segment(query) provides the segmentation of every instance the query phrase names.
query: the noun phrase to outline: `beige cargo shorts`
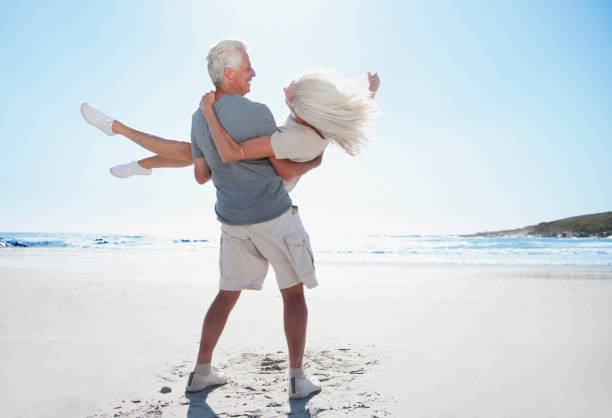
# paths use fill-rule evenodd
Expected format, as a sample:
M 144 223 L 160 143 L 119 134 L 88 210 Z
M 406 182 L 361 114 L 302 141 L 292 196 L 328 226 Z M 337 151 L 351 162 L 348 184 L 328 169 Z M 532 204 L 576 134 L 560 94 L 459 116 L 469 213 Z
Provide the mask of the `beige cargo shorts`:
M 272 220 L 260 223 L 241 226 L 222 224 L 219 262 L 220 272 L 220 290 L 228 290 L 261 289 L 268 270 L 268 264 L 272 264 L 279 288 L 284 289 L 302 283 L 308 288 L 313 288 L 318 285 L 315 274 L 314 260 L 309 238 L 303 226 L 296 205 L 282 215 Z

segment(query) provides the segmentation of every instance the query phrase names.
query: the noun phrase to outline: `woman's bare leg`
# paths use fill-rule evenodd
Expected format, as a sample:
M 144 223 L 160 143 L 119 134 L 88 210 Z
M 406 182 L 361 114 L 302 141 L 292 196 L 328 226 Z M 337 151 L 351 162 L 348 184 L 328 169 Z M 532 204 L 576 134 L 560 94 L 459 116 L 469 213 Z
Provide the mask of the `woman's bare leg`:
M 185 167 L 193 164 L 193 161 L 176 160 L 164 157 L 159 155 L 155 155 L 138 161 L 138 164 L 142 167 L 147 169 L 160 168 L 176 168 Z
M 116 120 L 112 122 L 112 131 L 126 137 L 144 148 L 169 160 L 189 162 L 188 166 L 193 162 L 191 152 L 191 144 L 188 142 L 178 141 L 165 139 L 136 130 L 127 126 Z
M 159 155 L 155 155 L 141 160 L 115 166 L 110 168 L 110 173 L 116 177 L 125 178 L 137 175 L 150 175 L 153 168 L 176 168 L 185 167 L 193 164 L 193 161 L 178 160 L 164 157 Z

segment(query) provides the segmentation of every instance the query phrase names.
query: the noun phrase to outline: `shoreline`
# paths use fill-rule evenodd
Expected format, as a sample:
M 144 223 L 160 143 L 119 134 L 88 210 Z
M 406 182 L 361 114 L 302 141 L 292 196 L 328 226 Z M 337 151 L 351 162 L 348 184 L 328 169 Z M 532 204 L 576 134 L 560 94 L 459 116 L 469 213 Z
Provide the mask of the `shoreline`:
M 50 252 L 38 252 L 27 249 L 18 250 L 11 253 L 0 251 L 0 270 L 5 269 L 96 275 L 103 277 L 135 275 L 140 276 L 144 275 L 162 277 L 180 276 L 185 277 L 199 277 L 203 274 L 217 274 L 218 247 L 203 257 L 194 256 L 194 252 L 175 253 L 168 257 L 158 257 L 162 254 L 139 251 L 114 251 L 81 253 L 80 251 L 68 252 L 63 249 L 57 249 Z M 456 269 L 460 270 L 473 269 L 586 271 L 599 272 L 612 272 L 612 265 L 584 264 L 501 263 L 437 262 L 404 262 L 386 261 L 322 260 L 318 258 L 315 264 L 332 268 L 359 268 L 434 269 Z M 100 267 L 101 262 L 109 260 L 118 265 Z
M 552 266 L 612 268 L 612 240 L 579 239 L 563 240 L 555 239 L 473 238 L 462 238 L 455 236 L 354 236 L 339 234 L 331 237 L 313 236 L 312 245 L 315 250 L 315 258 L 318 264 L 345 265 L 374 265 L 389 264 L 399 267 L 410 265 L 422 266 L 447 264 L 452 266 L 469 265 L 500 266 Z M 175 269 L 182 270 L 183 274 L 192 275 L 202 261 L 216 262 L 218 258 L 218 239 L 204 240 L 182 239 L 136 236 L 108 236 L 64 234 L 48 235 L 35 235 L 18 237 L 27 247 L 0 248 L 0 267 L 19 268 L 26 266 L 33 266 L 60 271 L 71 268 L 86 273 L 100 270 L 96 264 L 101 260 L 108 260 L 110 264 L 123 264 L 114 268 L 113 273 L 120 274 L 130 271 L 139 262 L 142 269 L 147 269 L 147 264 L 155 264 L 157 268 L 149 268 L 149 274 L 175 274 Z M 62 261 L 59 266 L 53 266 L 58 260 Z

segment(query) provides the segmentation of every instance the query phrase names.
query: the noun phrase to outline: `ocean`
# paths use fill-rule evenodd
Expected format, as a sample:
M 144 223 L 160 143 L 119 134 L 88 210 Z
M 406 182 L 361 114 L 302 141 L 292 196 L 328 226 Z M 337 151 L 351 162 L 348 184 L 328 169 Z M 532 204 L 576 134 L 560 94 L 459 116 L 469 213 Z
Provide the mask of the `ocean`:
M 612 238 L 539 238 L 531 237 L 469 238 L 452 235 L 375 235 L 339 236 L 312 237 L 312 244 L 317 262 L 327 264 L 350 263 L 403 264 L 449 264 L 494 265 L 566 266 L 612 267 Z M 124 258 L 145 256 L 159 259 L 216 261 L 219 243 L 218 237 L 206 237 L 102 234 L 84 233 L 0 233 L 0 268 L 3 259 L 42 255 L 65 255 L 72 258 L 120 255 Z

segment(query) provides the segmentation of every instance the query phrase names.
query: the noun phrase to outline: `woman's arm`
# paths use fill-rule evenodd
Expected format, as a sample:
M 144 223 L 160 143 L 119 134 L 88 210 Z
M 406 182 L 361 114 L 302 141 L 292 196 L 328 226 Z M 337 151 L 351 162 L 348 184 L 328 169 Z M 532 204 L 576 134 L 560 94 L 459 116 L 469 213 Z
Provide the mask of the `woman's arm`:
M 225 163 L 243 160 L 270 157 L 274 157 L 274 153 L 271 144 L 270 136 L 266 136 L 254 138 L 239 144 L 236 143 L 219 122 L 214 112 L 213 107 L 215 99 L 214 92 L 208 92 L 202 99 L 200 103 L 200 108 L 208 124 L 209 129 L 214 142 L 222 161 Z
M 304 174 L 314 168 L 318 167 L 322 163 L 323 152 L 317 157 L 311 161 L 303 162 L 294 162 L 288 159 L 277 159 L 269 156 L 269 159 L 274 168 L 277 173 L 283 180 L 287 181 Z

